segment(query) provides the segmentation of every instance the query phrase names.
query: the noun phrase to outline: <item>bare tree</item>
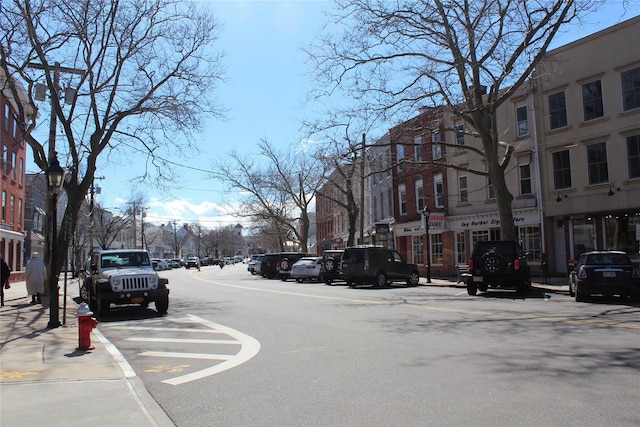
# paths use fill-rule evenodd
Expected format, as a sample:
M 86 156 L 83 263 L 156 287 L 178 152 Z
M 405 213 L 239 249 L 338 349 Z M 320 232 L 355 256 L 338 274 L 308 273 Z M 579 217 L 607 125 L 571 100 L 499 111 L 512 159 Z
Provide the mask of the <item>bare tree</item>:
M 318 44 L 307 49 L 322 88 L 320 95 L 347 92 L 358 104 L 355 109 L 371 109 L 381 116 L 391 117 L 396 114 L 404 114 L 423 106 L 435 107 L 444 106 L 466 122 L 480 140 L 482 148 L 475 151 L 486 161 L 487 170 L 471 172 L 487 176 L 493 185 L 500 218 L 501 234 L 504 239 L 516 240 L 511 204 L 513 197 L 506 186 L 505 173 L 511 159 L 513 148 L 509 142 L 500 141 L 496 120 L 497 109 L 528 79 L 561 27 L 602 1 L 595 0 L 546 0 L 533 1 L 507 0 L 410 0 L 401 2 L 382 0 L 336 0 L 334 14 L 328 25 L 329 31 L 320 39 Z
M 278 230 L 279 234 L 280 249 L 283 250 L 288 240 L 292 240 L 300 246 L 301 251 L 308 252 L 309 210 L 315 194 L 321 183 L 323 175 L 320 169 L 322 165 L 317 159 L 302 151 L 278 151 L 263 139 L 259 144 L 260 156 L 266 159 L 265 167 L 259 167 L 235 151 L 229 155 L 230 163 L 220 161 L 213 165 L 212 177 L 226 183 L 230 188 L 238 190 L 246 195 L 237 214 L 250 219 L 257 224 L 270 224 L 268 228 Z
M 116 215 L 98 206 L 98 207 L 94 209 L 93 216 L 92 232 L 98 244 L 102 249 L 106 249 L 110 248 L 112 244 L 118 237 L 121 232 L 129 228 L 133 218 L 129 215 L 124 216 L 120 215 Z
M 217 38 L 218 24 L 209 11 L 193 3 L 174 0 L 152 0 L 141 2 L 123 2 L 103 0 L 7 0 L 2 3 L 0 57 L 0 65 L 7 74 L 27 88 L 28 106 L 18 105 L 15 117 L 21 133 L 33 152 L 35 164 L 44 171 L 58 150 L 66 161 L 67 175 L 64 185 L 68 200 L 60 236 L 54 271 L 58 272 L 68 241 L 65 226 L 76 227 L 80 207 L 93 181 L 100 157 L 105 165 L 121 156 L 128 161 L 132 156 L 147 157 L 146 168 L 139 171 L 138 180 L 157 178 L 156 185 L 165 185 L 174 177 L 164 158 L 195 150 L 192 133 L 199 131 L 204 116 L 220 116 L 223 112 L 213 96 L 215 84 L 222 79 L 221 56 L 211 48 Z M 43 82 L 50 99 L 51 115 L 33 116 L 51 120 L 49 143 L 37 140 L 36 131 L 41 125 L 38 118 L 27 120 L 27 108 L 38 110 L 36 91 L 40 99 L 39 82 Z M 6 89 L 11 91 L 18 100 L 18 85 L 11 84 Z M 56 135 L 62 144 L 55 146 Z

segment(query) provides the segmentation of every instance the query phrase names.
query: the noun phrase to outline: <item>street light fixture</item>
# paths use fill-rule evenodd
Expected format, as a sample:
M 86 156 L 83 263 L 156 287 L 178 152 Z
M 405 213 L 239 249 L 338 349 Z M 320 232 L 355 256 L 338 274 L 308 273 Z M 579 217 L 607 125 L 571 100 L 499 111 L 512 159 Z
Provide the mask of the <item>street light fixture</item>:
M 431 272 L 430 253 L 429 230 L 429 221 L 431 210 L 425 205 L 422 210 L 425 220 L 426 244 L 426 258 L 427 278 L 427 282 L 431 284 Z
M 58 277 L 56 269 L 57 225 L 57 196 L 62 184 L 64 176 L 64 171 L 58 161 L 56 151 L 51 156 L 49 166 L 45 172 L 47 179 L 48 186 L 51 192 L 51 237 L 50 241 L 51 247 L 51 269 L 49 279 L 50 307 L 49 308 L 50 313 L 48 328 L 56 328 L 60 326 L 59 315 Z

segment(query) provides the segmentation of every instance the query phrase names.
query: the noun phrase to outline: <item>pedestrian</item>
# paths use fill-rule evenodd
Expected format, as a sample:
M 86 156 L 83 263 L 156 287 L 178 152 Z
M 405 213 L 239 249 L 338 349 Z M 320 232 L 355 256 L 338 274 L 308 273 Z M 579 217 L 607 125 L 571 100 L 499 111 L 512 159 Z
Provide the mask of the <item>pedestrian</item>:
M 44 263 L 40 257 L 38 252 L 34 252 L 25 269 L 25 280 L 28 294 L 32 296 L 31 304 L 41 303 L 41 296 L 44 292 L 44 287 L 46 272 Z
M 9 283 L 10 269 L 8 265 L 4 260 L 0 252 L 0 282 L 1 298 L 0 300 L 1 304 L 0 306 L 4 306 L 4 293 L 5 287 L 9 289 Z

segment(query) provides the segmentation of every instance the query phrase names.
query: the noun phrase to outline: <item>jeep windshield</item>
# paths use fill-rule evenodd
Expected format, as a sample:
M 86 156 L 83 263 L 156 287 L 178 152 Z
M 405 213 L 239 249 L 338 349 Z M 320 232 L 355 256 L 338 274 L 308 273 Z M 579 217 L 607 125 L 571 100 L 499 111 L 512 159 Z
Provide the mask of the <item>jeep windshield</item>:
M 151 264 L 147 254 L 140 252 L 122 252 L 122 253 L 103 255 L 101 259 L 101 268 L 117 268 L 137 266 L 150 266 Z

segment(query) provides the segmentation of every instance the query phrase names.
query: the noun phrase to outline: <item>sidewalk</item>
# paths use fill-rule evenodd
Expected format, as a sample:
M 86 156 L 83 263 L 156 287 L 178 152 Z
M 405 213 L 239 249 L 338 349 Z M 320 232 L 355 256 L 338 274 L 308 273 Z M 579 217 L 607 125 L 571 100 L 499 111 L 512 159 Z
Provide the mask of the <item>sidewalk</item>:
M 4 427 L 21 426 L 80 426 L 148 426 L 161 427 L 174 425 L 126 362 L 118 363 L 117 353 L 111 353 L 113 347 L 99 332 L 100 325 L 91 333 L 91 342 L 95 349 L 86 351 L 78 350 L 78 328 L 76 314 L 78 305 L 72 299 L 78 295 L 76 280 L 68 280 L 68 290 L 66 316 L 63 316 L 63 297 L 60 298 L 60 322 L 67 323 L 57 328 L 48 329 L 49 313 L 49 297 L 43 298 L 43 304 L 31 305 L 24 282 L 13 283 L 10 289 L 5 289 L 5 306 L 0 308 L 0 425 Z

